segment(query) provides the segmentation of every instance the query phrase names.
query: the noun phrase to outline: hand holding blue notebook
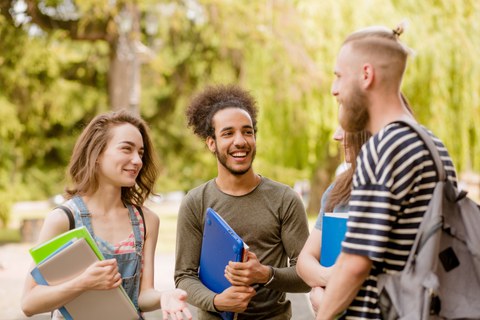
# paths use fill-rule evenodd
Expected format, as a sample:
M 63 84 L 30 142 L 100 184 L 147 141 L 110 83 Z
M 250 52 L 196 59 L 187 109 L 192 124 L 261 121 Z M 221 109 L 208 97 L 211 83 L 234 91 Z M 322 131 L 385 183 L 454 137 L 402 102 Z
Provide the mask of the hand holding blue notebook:
M 224 276 L 224 271 L 229 261 L 239 262 L 243 260 L 245 248 L 248 248 L 244 242 L 226 222 L 221 216 L 212 209 L 208 208 L 206 213 L 201 251 L 199 271 L 199 278 L 205 286 L 216 293 L 220 293 L 232 285 Z M 222 312 L 220 314 L 224 320 L 232 320 L 236 315 L 232 312 Z

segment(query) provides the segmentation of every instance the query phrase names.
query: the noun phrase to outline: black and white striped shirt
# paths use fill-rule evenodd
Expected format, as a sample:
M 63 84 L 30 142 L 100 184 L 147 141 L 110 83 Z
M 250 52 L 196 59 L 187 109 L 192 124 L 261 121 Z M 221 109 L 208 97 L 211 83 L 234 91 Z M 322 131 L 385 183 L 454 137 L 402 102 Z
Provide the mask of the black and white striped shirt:
M 404 124 L 394 123 L 384 128 L 364 145 L 357 159 L 357 168 L 354 176 L 349 213 L 348 230 L 342 246 L 342 252 L 367 256 L 373 261 L 373 269 L 344 316 L 348 319 L 381 319 L 380 311 L 377 304 L 376 275 L 381 272 L 392 272 L 401 271 L 404 267 L 424 213 L 432 196 L 437 178 L 433 160 L 427 148 L 417 133 Z M 430 132 L 428 133 L 433 137 L 448 176 L 456 185 L 456 173 L 451 159 L 443 143 Z

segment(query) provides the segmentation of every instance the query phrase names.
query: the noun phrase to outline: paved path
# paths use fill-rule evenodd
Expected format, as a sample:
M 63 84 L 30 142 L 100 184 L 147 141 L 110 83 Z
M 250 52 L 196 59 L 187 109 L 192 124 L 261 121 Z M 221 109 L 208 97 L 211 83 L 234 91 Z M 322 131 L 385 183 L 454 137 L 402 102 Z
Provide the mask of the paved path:
M 20 308 L 20 300 L 24 279 L 30 267 L 31 260 L 28 254 L 28 250 L 32 245 L 23 243 L 25 244 L 9 244 L 0 246 L 0 320 L 22 320 L 26 319 L 39 320 L 45 320 L 50 319 L 49 314 L 42 314 L 28 318 L 23 315 Z M 161 253 L 156 256 L 155 287 L 161 290 L 174 288 L 173 276 L 174 264 L 174 255 Z M 288 294 L 288 298 L 292 301 L 293 307 L 293 320 L 302 320 L 313 319 L 313 315 L 306 294 Z M 161 313 L 158 311 L 146 314 L 146 319 L 150 320 L 157 319 L 162 319 Z M 192 314 L 195 314 L 195 308 L 191 307 Z

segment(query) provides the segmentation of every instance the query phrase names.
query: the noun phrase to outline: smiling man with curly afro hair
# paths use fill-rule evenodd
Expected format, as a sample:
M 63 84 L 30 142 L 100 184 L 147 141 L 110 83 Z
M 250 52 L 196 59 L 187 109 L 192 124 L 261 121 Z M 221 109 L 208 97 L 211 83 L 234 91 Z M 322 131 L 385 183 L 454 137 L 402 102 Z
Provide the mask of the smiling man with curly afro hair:
M 221 319 L 219 312 L 239 313 L 239 319 L 260 319 L 287 320 L 292 318 L 291 302 L 286 299 L 286 292 L 306 292 L 311 289 L 298 277 L 295 268 L 296 260 L 308 236 L 308 225 L 303 204 L 297 193 L 290 187 L 255 173 L 252 166 L 256 152 L 257 109 L 254 98 L 246 91 L 235 85 L 219 85 L 207 87 L 192 98 L 186 112 L 187 120 L 194 133 L 204 140 L 209 150 L 216 156 L 218 176 L 189 191 L 183 199 L 178 213 L 175 276 L 175 285 L 188 293 L 188 302 L 197 307 L 198 320 Z M 224 291 L 214 293 L 199 278 L 199 266 L 206 213 L 208 208 L 215 210 L 250 247 L 244 255 L 245 262 L 229 262 L 217 277 Z

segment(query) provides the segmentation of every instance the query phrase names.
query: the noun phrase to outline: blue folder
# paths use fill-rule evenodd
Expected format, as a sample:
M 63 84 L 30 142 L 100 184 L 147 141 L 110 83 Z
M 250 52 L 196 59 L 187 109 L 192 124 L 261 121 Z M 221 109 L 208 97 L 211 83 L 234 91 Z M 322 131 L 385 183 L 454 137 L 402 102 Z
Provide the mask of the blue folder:
M 243 260 L 244 249 L 245 243 L 225 221 L 221 216 L 209 207 L 206 212 L 200 260 L 199 273 L 199 278 L 206 287 L 217 293 L 221 293 L 227 288 L 231 286 L 230 282 L 224 277 L 224 271 L 229 261 L 239 262 Z M 222 312 L 220 314 L 223 320 L 230 320 L 234 319 L 234 312 Z
M 334 213 L 330 212 L 324 214 L 322 222 L 322 239 L 320 259 L 320 263 L 322 266 L 329 267 L 333 265 L 341 251 L 341 244 L 345 237 L 347 229 L 348 213 L 342 213 L 336 212 Z

